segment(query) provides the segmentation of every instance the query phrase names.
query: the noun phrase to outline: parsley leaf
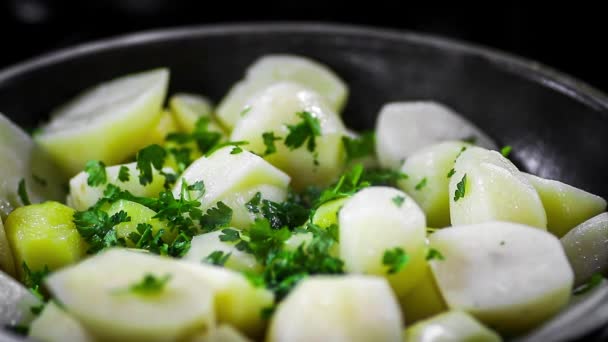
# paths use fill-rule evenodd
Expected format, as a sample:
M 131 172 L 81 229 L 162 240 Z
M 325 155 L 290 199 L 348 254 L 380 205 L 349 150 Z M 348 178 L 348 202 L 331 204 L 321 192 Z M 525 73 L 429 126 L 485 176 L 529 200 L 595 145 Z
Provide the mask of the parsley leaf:
M 387 274 L 395 274 L 401 271 L 406 265 L 409 261 L 409 257 L 401 247 L 395 247 L 395 248 L 387 250 L 384 253 L 382 260 L 383 265 L 388 267 Z
M 88 186 L 98 186 L 107 183 L 107 177 L 106 172 L 105 165 L 102 161 L 96 160 L 91 160 L 86 163 L 84 170 L 88 175 L 87 182 Z
M 249 212 L 253 213 L 257 213 L 261 212 L 259 207 L 262 199 L 261 192 L 256 192 L 256 193 L 252 198 L 252 199 L 245 204 L 245 206 Z
M 427 184 L 427 179 L 425 176 L 420 182 L 416 184 L 415 189 L 416 190 L 418 191 L 425 187 Z
M 309 112 L 303 111 L 295 114 L 303 120 L 296 125 L 287 125 L 289 132 L 284 141 L 285 145 L 292 150 L 299 148 L 307 141 L 307 147 L 308 151 L 313 152 L 316 147 L 316 141 L 314 137 L 321 136 L 321 129 L 319 120 Z
M 211 253 L 201 261 L 204 262 L 219 266 L 224 266 L 224 265 L 227 261 L 228 260 L 232 253 L 225 253 L 221 251 L 218 250 Z
M 23 205 L 29 205 L 32 203 L 31 202 L 28 195 L 25 182 L 25 179 L 22 178 L 19 182 L 18 185 L 18 190 L 17 192 L 20 199 Z
M 123 165 L 119 168 L 118 178 L 120 182 L 128 182 L 130 178 L 129 169 L 129 168 Z
M 472 135 L 459 140 L 466 142 L 471 144 L 475 144 L 478 138 L 477 137 L 477 136 Z
M 152 183 L 153 177 L 152 167 L 157 170 L 161 170 L 165 160 L 167 153 L 162 147 L 156 144 L 152 144 L 138 151 L 136 155 L 136 167 L 140 172 L 139 177 L 139 181 L 141 185 L 146 185 Z
M 581 295 L 586 293 L 590 291 L 599 285 L 603 280 L 604 279 L 602 275 L 598 273 L 594 273 L 591 277 L 589 281 L 587 283 L 580 286 L 573 291 L 574 296 L 575 295 Z
M 242 152 L 243 152 L 243 150 L 240 146 L 236 146 L 231 150 L 230 154 L 238 154 Z
M 436 259 L 439 260 L 445 260 L 444 256 L 437 250 L 433 248 L 432 248 L 430 249 L 429 249 L 426 256 L 426 260 L 428 261 Z
M 408 175 L 400 171 L 385 169 L 372 169 L 370 170 L 365 170 L 361 178 L 362 182 L 366 182 L 370 185 L 384 185 L 393 187 L 397 187 L 397 181 L 408 178 Z
M 89 249 L 86 253 L 93 254 L 105 248 L 113 246 L 125 246 L 125 241 L 118 240 L 114 226 L 124 222 L 129 222 L 131 219 L 126 212 L 122 210 L 110 216 L 104 211 L 96 207 L 93 207 L 88 210 L 84 211 L 75 212 L 73 220 L 79 233 L 89 245 Z
M 232 242 L 240 240 L 240 236 L 239 231 L 235 230 L 236 229 L 226 228 L 228 229 L 224 229 L 220 232 L 223 234 L 219 235 L 219 240 L 221 241 L 228 242 Z
M 466 175 L 467 177 L 466 173 L 461 180 L 461 181 L 457 183 L 457 189 L 455 190 L 454 199 L 455 202 L 464 197 L 465 196 L 466 186 Z
M 360 136 L 356 138 L 352 138 L 347 136 L 342 136 L 342 141 L 344 145 L 347 156 L 347 161 L 350 161 L 365 157 L 370 155 L 374 155 L 375 151 L 375 134 L 372 130 L 364 133 Z
M 509 156 L 512 150 L 512 147 L 509 145 L 508 145 L 501 148 L 500 152 L 506 159 Z
M 252 110 L 252 107 L 248 105 L 247 106 L 246 105 L 240 113 L 241 118 L 242 117 L 244 116 Z
M 275 153 L 277 150 L 275 145 L 275 141 L 283 139 L 280 137 L 276 137 L 272 131 L 270 132 L 266 132 L 262 134 L 263 142 L 266 148 L 264 152 L 264 156 L 266 156 Z
M 226 205 L 220 200 L 216 205 L 216 206 L 208 209 L 204 215 L 200 218 L 200 222 L 203 230 L 207 232 L 212 231 L 218 228 L 227 226 L 231 221 L 233 212 L 231 208 Z
M 41 291 L 41 286 L 44 278 L 50 274 L 50 270 L 46 264 L 43 269 L 38 271 L 32 271 L 28 266 L 24 260 L 22 266 L 24 273 L 24 278 L 23 283 L 35 297 L 36 297 L 43 302 L 45 298 Z
M 134 293 L 140 295 L 156 295 L 161 293 L 171 278 L 171 275 L 169 274 L 159 277 L 149 273 L 146 273 L 141 281 L 132 285 L 125 289 L 122 289 L 116 293 L 123 293 L 127 292 Z
M 398 207 L 401 207 L 403 204 L 405 200 L 405 197 L 403 196 L 394 196 L 396 197 L 392 198 L 392 202 Z
M 198 194 L 197 198 L 201 198 L 204 194 L 206 190 L 204 183 L 202 180 L 198 180 L 200 181 L 197 181 L 191 185 L 188 185 L 187 188 L 188 191 L 198 192 Z
M 447 178 L 451 178 L 455 173 L 456 172 L 454 168 L 452 168 L 447 175 Z

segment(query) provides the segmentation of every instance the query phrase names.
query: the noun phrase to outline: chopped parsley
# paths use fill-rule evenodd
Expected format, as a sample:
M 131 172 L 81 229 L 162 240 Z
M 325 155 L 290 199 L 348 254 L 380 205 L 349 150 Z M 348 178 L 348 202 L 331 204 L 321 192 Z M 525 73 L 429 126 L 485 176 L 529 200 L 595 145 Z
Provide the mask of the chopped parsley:
M 427 179 L 425 176 L 420 182 L 415 185 L 415 190 L 419 191 L 420 190 L 424 188 L 427 184 Z
M 88 175 L 87 180 L 87 184 L 90 186 L 97 186 L 105 184 L 107 181 L 107 177 L 105 165 L 102 161 L 96 160 L 91 160 L 86 163 L 84 170 Z
M 119 168 L 118 178 L 120 182 L 128 182 L 130 178 L 129 169 L 129 168 L 123 165 Z
M 33 296 L 37 298 L 41 302 L 39 305 L 31 306 L 30 310 L 34 315 L 38 315 L 44 309 L 46 298 L 43 294 L 41 288 L 42 283 L 45 277 L 49 275 L 50 271 L 46 264 L 43 269 L 38 271 L 32 271 L 24 261 L 22 264 L 22 268 L 24 272 L 24 278 L 23 283 L 28 289 Z
M 399 272 L 406 266 L 409 261 L 409 257 L 401 247 L 396 247 L 385 251 L 383 255 L 382 260 L 383 265 L 388 267 L 387 274 L 395 274 Z
M 465 196 L 466 187 L 466 183 L 467 179 L 466 180 L 467 175 L 465 174 L 461 180 L 457 183 L 457 187 L 455 191 L 454 198 L 455 203 L 457 201 Z
M 239 231 L 236 230 L 231 228 L 226 228 L 228 229 L 222 229 L 220 237 L 219 235 L 219 240 L 225 242 L 232 242 L 237 241 L 241 238 L 240 237 Z
M 252 199 L 245 204 L 245 206 L 249 212 L 253 213 L 257 213 L 261 212 L 259 207 L 262 199 L 261 192 L 256 192 L 256 193 L 252 198 Z
M 243 150 L 240 146 L 234 146 L 230 153 L 231 154 L 238 154 L 244 151 Z
M 587 283 L 580 286 L 573 291 L 574 296 L 575 295 L 581 295 L 586 293 L 590 291 L 599 285 L 603 280 L 604 279 L 602 275 L 598 273 L 596 273 L 592 275 L 590 279 Z
M 506 159 L 509 156 L 512 150 L 512 147 L 509 145 L 507 145 L 502 148 L 501 148 L 500 152 Z
M 392 198 L 392 202 L 398 207 L 401 207 L 403 204 L 405 200 L 405 197 L 403 196 L 396 196 Z
M 220 200 L 215 206 L 208 209 L 205 213 L 200 219 L 200 221 L 203 231 L 212 231 L 218 228 L 227 226 L 231 221 L 233 212 L 231 208 L 226 205 Z
M 28 195 L 25 182 L 25 179 L 21 179 L 18 184 L 18 188 L 17 192 L 20 199 L 23 205 L 29 205 L 32 203 L 31 202 Z
M 460 140 L 467 143 L 474 144 L 477 142 L 478 137 L 474 135 L 473 135 L 466 137 Z
M 34 174 L 32 174 L 32 178 L 35 182 L 44 187 L 46 187 L 48 183 L 47 184 L 47 180 Z
M 127 242 L 118 239 L 114 227 L 123 222 L 127 222 L 131 221 L 131 217 L 126 212 L 122 210 L 116 213 L 111 216 L 106 212 L 98 208 L 94 207 L 86 211 L 75 212 L 73 220 L 79 233 L 88 244 L 89 246 L 87 253 L 92 254 L 96 253 L 103 249 L 114 246 L 125 246 Z
M 211 253 L 201 261 L 204 262 L 218 266 L 224 266 L 224 265 L 230 257 L 232 253 L 225 253 L 222 251 L 217 250 Z
M 252 109 L 252 107 L 248 105 L 247 106 L 246 105 L 240 113 L 241 118 L 242 117 L 249 113 Z
M 137 152 L 136 157 L 136 166 L 140 173 L 139 176 L 139 181 L 141 185 L 146 185 L 152 183 L 153 179 L 153 172 L 152 168 L 161 171 L 167 154 L 166 150 L 157 144 L 153 144 L 146 147 Z
M 455 160 L 458 159 L 463 152 L 466 151 L 467 147 L 465 146 L 463 146 L 457 155 L 455 159 Z
M 263 142 L 266 148 L 264 152 L 264 156 L 266 156 L 275 153 L 277 150 L 275 145 L 275 141 L 283 139 L 274 135 L 274 132 L 266 132 L 262 134 Z
M 454 168 L 452 168 L 447 175 L 447 178 L 451 178 L 455 173 L 456 172 Z
M 171 278 L 171 274 L 166 274 L 163 276 L 158 277 L 153 274 L 146 273 L 141 281 L 129 286 L 129 287 L 117 292 L 120 293 L 132 293 L 140 295 L 156 295 L 161 293 Z
M 427 261 L 438 259 L 436 260 L 445 260 L 444 256 L 437 250 L 433 248 L 430 248 L 427 253 L 426 258 Z
M 306 146 L 308 151 L 313 152 L 316 147 L 316 142 L 315 137 L 321 136 L 321 128 L 319 119 L 315 117 L 309 112 L 305 111 L 296 113 L 302 120 L 301 122 L 295 125 L 287 125 L 289 132 L 284 141 L 284 144 L 291 150 L 297 149 L 307 142 Z
M 347 136 L 343 136 L 342 141 L 344 145 L 347 157 L 347 161 L 350 161 L 365 157 L 367 156 L 374 155 L 375 151 L 375 134 L 372 130 L 368 132 L 365 132 L 360 136 L 356 138 L 352 138 Z

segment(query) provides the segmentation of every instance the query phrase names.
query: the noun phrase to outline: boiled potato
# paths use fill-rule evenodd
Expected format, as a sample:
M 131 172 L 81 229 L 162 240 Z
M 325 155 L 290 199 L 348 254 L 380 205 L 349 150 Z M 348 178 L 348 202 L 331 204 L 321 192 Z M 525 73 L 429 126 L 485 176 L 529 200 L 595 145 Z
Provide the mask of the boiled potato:
M 468 147 L 458 158 L 454 166 L 455 172 L 449 182 L 450 211 L 451 225 L 457 225 L 477 223 L 498 220 L 525 224 L 546 230 L 547 220 L 546 213 L 538 193 L 525 176 L 507 159 L 497 152 L 477 147 Z
M 5 222 L 5 231 L 11 247 L 17 268 L 17 272 L 23 280 L 24 272 L 22 266 L 25 262 L 31 271 L 40 271 L 47 267 L 51 270 L 58 269 L 74 263 L 84 257 L 87 248 L 86 243 L 79 234 L 73 221 L 75 211 L 71 208 L 57 202 L 50 201 L 40 204 L 35 204 L 18 208 L 11 213 Z
M 42 127 L 41 132 L 35 136 L 35 140 L 41 145 L 70 177 L 81 171 L 88 160 L 100 160 L 109 165 L 121 163 L 147 144 L 146 138 L 157 123 L 162 113 L 162 104 L 165 97 L 169 76 L 168 69 L 158 69 L 121 77 L 101 84 L 83 93 L 51 114 L 51 121 Z
M 205 97 L 200 95 L 184 93 L 179 93 L 174 95 L 170 99 L 169 104 L 174 118 L 181 131 L 186 132 L 192 132 L 196 126 L 196 122 L 202 117 L 206 117 L 210 119 L 207 127 L 210 131 L 224 133 L 223 129 L 216 123 L 213 116 L 213 111 L 211 101 Z
M 347 341 L 351 342 L 360 341 L 402 341 L 402 317 L 395 297 L 386 281 L 378 277 L 355 275 L 347 276 L 313 276 L 302 281 L 279 305 L 271 321 L 266 341 L 270 342 L 325 341 Z
M 261 57 L 248 68 L 244 79 L 232 87 L 229 92 L 220 103 L 217 110 L 218 117 L 227 128 L 233 128 L 239 122 L 242 112 L 247 110 L 248 100 L 257 92 L 274 83 L 284 81 L 295 82 L 313 90 L 321 95 L 328 103 L 334 112 L 340 112 L 346 101 L 348 90 L 344 82 L 324 65 L 304 57 L 289 55 L 269 55 Z
M 399 169 L 406 158 L 422 148 L 444 141 L 474 138 L 477 145 L 491 149 L 496 149 L 495 143 L 484 133 L 471 122 L 440 103 L 429 101 L 415 101 L 413 102 L 395 102 L 384 105 L 380 111 L 376 124 L 376 151 L 381 167 L 393 169 Z
M 408 177 L 399 181 L 398 186 L 415 200 L 425 212 L 428 226 L 442 228 L 450 225 L 449 198 L 450 198 L 449 191 L 450 172 L 454 166 L 455 161 L 460 152 L 465 148 L 470 147 L 470 144 L 456 141 L 451 141 L 432 145 L 414 153 L 406 160 L 401 169 Z
M 64 306 L 68 312 L 81 322 L 84 327 L 97 339 L 112 341 L 165 341 L 183 338 L 197 331 L 203 331 L 215 325 L 214 301 L 215 293 L 212 287 L 195 273 L 179 266 L 179 261 L 149 254 L 120 249 L 106 250 L 71 267 L 65 268 L 48 276 L 45 281 L 48 289 Z M 129 289 L 142 282 L 146 276 L 167 279 L 163 286 L 149 293 L 141 293 Z
M 438 288 L 429 266 L 428 263 L 425 267 L 425 271 L 423 276 L 419 282 L 405 295 L 399 298 L 400 305 L 406 322 L 408 324 L 433 316 L 447 310 L 447 307 Z
M 406 330 L 406 334 L 405 341 L 412 342 L 461 342 L 465 341 L 470 342 L 499 342 L 503 340 L 498 334 L 479 323 L 478 321 L 466 313 L 461 311 L 449 311 L 413 325 Z
M 322 205 L 316 210 L 314 215 L 312 219 L 312 223 L 322 228 L 326 228 L 334 224 L 338 225 L 338 214 L 341 209 L 344 205 L 348 198 L 345 197 L 330 201 Z
M 566 184 L 553 180 L 545 179 L 529 174 L 525 174 L 526 178 L 532 184 L 539 194 L 547 215 L 547 229 L 558 237 L 562 237 L 571 229 L 589 219 L 605 211 L 607 205 L 606 200 L 600 197 Z
M 569 231 L 565 236 L 561 238 L 561 242 L 574 272 L 575 280 L 575 285 L 580 285 L 588 281 L 594 273 L 599 273 L 606 274 L 608 271 L 608 213 L 603 213 L 586 221 Z
M 157 233 L 160 229 L 165 229 L 162 238 L 165 242 L 172 242 L 177 233 L 176 231 L 172 231 L 162 222 L 156 218 L 154 218 L 156 212 L 141 204 L 126 200 L 119 200 L 110 205 L 107 210 L 108 215 L 111 216 L 121 211 L 125 211 L 131 220 L 127 222 L 122 222 L 114 226 L 117 237 L 125 239 L 128 247 L 136 247 L 135 243 L 128 238 L 131 233 L 137 232 L 137 226 L 140 224 L 149 224 L 153 235 Z
M 517 334 L 535 327 L 558 312 L 569 300 L 573 282 L 573 273 L 559 240 L 548 232 L 524 225 L 506 222 L 487 222 L 478 224 L 457 226 L 437 231 L 429 237 L 431 247 L 443 253 L 444 260 L 431 260 L 430 264 L 438 286 L 449 308 L 468 312 L 486 324 L 506 334 Z
M 146 139 L 146 144 L 142 145 L 159 144 L 164 144 L 166 136 L 170 133 L 178 131 L 178 126 L 170 111 L 164 109 L 157 122 L 149 133 Z
M 72 317 L 55 303 L 51 301 L 44 308 L 39 317 L 34 320 L 31 325 L 28 336 L 37 341 L 46 342 L 62 342 L 66 341 L 75 342 L 91 342 L 95 341 L 94 339 L 77 320 Z
M 200 263 L 212 253 L 219 250 L 225 254 L 230 254 L 224 266 L 227 268 L 239 271 L 260 272 L 262 267 L 253 255 L 239 250 L 235 246 L 235 242 L 223 241 L 220 240 L 221 231 L 216 231 L 195 236 L 192 240 L 190 248 L 183 258 L 185 260 L 191 261 L 195 263 Z
M 340 258 L 344 261 L 345 270 L 350 273 L 368 274 L 386 277 L 398 296 L 403 296 L 421 280 L 424 274 L 426 263 L 426 244 L 425 240 L 426 226 L 424 214 L 418 205 L 405 193 L 393 188 L 376 186 L 363 189 L 347 200 L 339 213 Z M 388 267 L 383 264 L 383 257 L 386 251 L 395 249 L 400 247 L 409 259 L 401 270 L 393 274 L 388 274 Z
M 13 257 L 13 253 L 11 249 L 10 245 L 5 233 L 4 224 L 2 223 L 2 219 L 0 219 L 0 270 L 5 272 L 10 275 L 14 277 L 16 276 L 15 262 Z
M 265 184 L 261 184 L 229 194 L 222 198 L 222 202 L 233 210 L 230 225 L 242 229 L 248 229 L 258 216 L 260 214 L 252 213 L 245 205 L 259 192 L 261 195 L 262 200 L 267 200 L 279 203 L 285 201 L 287 194 L 287 188 L 284 186 L 278 186 Z
M 8 275 L 0 271 L 0 303 L 2 303 L 2 312 L 0 312 L 0 323 L 4 327 L 29 324 L 36 317 L 32 311 L 31 307 L 39 307 L 42 303 L 40 299 L 32 294 L 32 291 Z
M 188 339 L 189 342 L 251 342 L 248 338 L 244 336 L 237 330 L 229 325 L 223 324 L 215 328 L 202 335 L 196 336 L 192 339 Z
M 250 105 L 251 110 L 245 114 L 234 128 L 231 135 L 231 141 L 249 141 L 245 148 L 265 158 L 269 162 L 292 177 L 292 185 L 296 190 L 300 190 L 309 185 L 315 185 L 322 186 L 331 184 L 342 172 L 345 164 L 345 152 L 342 138 L 345 128 L 339 116 L 332 111 L 320 95 L 309 89 L 294 83 L 277 83 L 266 88 L 252 98 Z M 313 151 L 309 151 L 307 147 L 308 142 L 295 149 L 288 148 L 283 141 L 289 134 L 288 125 L 296 125 L 304 121 L 298 114 L 302 112 L 307 112 L 319 121 L 320 135 L 315 137 L 316 147 Z M 267 148 L 263 139 L 263 133 L 273 132 L 274 136 L 283 139 L 275 141 L 276 152 L 264 156 Z

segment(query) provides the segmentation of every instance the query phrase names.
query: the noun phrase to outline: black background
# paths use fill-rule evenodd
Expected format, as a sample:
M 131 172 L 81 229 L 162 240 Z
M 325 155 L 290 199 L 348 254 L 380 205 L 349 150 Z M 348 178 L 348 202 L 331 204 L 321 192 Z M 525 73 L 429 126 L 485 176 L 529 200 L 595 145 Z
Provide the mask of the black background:
M 0 0 L 0 68 L 22 61 L 48 51 L 92 40 L 140 30 L 198 24 L 212 24 L 228 22 L 271 21 L 318 21 L 357 24 L 423 32 L 455 38 L 500 49 L 535 60 L 572 75 L 608 93 L 608 81 L 606 63 L 608 61 L 605 12 L 599 6 L 580 1 L 559 5 L 555 2 L 549 6 L 532 6 L 528 3 L 492 1 L 479 5 L 462 2 L 443 3 L 428 1 L 422 2 L 371 0 L 359 1 L 279 0 L 242 2 L 222 0 L 215 1 L 125 0 L 90 1 L 52 0 Z

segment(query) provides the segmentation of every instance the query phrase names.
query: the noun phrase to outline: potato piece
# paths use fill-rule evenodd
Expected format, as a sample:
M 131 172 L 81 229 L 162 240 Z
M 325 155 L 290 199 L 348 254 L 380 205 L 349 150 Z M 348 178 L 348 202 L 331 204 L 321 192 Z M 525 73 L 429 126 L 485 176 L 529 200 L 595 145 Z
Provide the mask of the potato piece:
M 402 319 L 396 299 L 386 281 L 378 277 L 355 275 L 346 276 L 313 276 L 302 281 L 279 305 L 271 321 L 266 341 L 270 342 L 327 341 L 402 341 L 401 329 Z
M 419 282 L 404 296 L 400 297 L 399 300 L 405 320 L 408 325 L 414 322 L 431 317 L 447 310 L 447 307 L 437 287 L 436 283 L 428 264 L 425 267 L 425 271 L 423 276 Z
M 126 212 L 131 219 L 127 222 L 120 223 L 114 227 L 117 237 L 125 239 L 128 247 L 136 247 L 136 245 L 128 238 L 131 233 L 137 232 L 137 226 L 140 224 L 149 224 L 152 228 L 152 234 L 156 234 L 160 229 L 164 229 L 162 240 L 166 242 L 172 242 L 178 232 L 169 230 L 162 222 L 155 218 L 156 212 L 141 204 L 125 200 L 119 200 L 111 204 L 107 210 L 108 215 L 111 216 L 122 210 Z
M 279 203 L 284 202 L 287 196 L 287 188 L 283 186 L 278 186 L 262 184 L 240 191 L 235 192 L 222 197 L 221 201 L 233 210 L 230 225 L 242 229 L 248 229 L 255 220 L 257 214 L 250 211 L 245 205 L 259 192 L 263 200 L 267 200 Z
M 575 282 L 575 287 L 587 282 L 594 273 L 608 274 L 608 213 L 603 213 L 586 221 L 569 231 L 561 240 L 563 247 L 574 272 Z
M 197 94 L 179 93 L 171 96 L 169 103 L 173 116 L 181 131 L 186 132 L 192 132 L 194 129 L 197 121 L 202 117 L 206 117 L 210 119 L 208 126 L 209 131 L 218 132 L 224 134 L 224 131 L 221 127 L 215 120 L 213 116 L 213 110 L 211 102 L 208 98 Z
M 312 223 L 322 228 L 326 228 L 334 224 L 338 225 L 338 214 L 341 209 L 344 205 L 348 198 L 341 198 L 322 204 L 316 211 L 312 219 Z
M 197 264 L 184 261 L 181 265 L 197 275 L 212 287 L 215 293 L 215 310 L 218 323 L 223 323 L 231 325 L 252 338 L 260 337 L 265 329 L 266 322 L 262 317 L 262 310 L 271 306 L 274 302 L 274 297 L 273 293 L 262 287 L 256 287 L 246 278 L 242 274 L 220 267 L 203 264 Z
M 179 266 L 181 262 L 145 253 L 135 252 L 123 249 L 113 249 L 98 254 L 74 266 L 63 269 L 50 275 L 45 282 L 50 291 L 65 307 L 97 339 L 116 341 L 158 341 L 177 340 L 198 331 L 208 329 L 215 324 L 214 307 L 214 292 L 210 285 L 195 273 Z M 158 278 L 169 277 L 159 290 L 148 293 L 134 292 L 129 288 L 141 283 L 146 275 Z
M 426 265 L 426 244 L 425 240 L 426 226 L 424 214 L 415 202 L 406 194 L 396 189 L 387 187 L 369 187 L 360 191 L 346 201 L 339 213 L 340 244 L 340 256 L 344 263 L 345 270 L 350 273 L 357 273 L 375 275 L 386 277 L 398 296 L 403 296 L 410 290 L 422 279 Z M 410 259 L 403 269 L 394 274 L 387 274 L 388 267 L 383 264 L 384 252 L 401 247 Z
M 178 126 L 170 111 L 165 109 L 160 116 L 158 120 L 149 133 L 146 139 L 146 144 L 141 145 L 159 144 L 160 145 L 164 143 L 166 136 L 170 133 L 178 131 Z
M 35 317 L 35 316 L 31 309 L 32 307 L 36 307 L 42 304 L 40 300 L 32 294 L 32 292 L 16 280 L 3 272 L 0 272 L 0 302 L 2 306 L 2 310 L 0 310 L 0 325 L 4 327 L 29 324 Z
M 450 141 L 429 146 L 412 154 L 406 161 L 401 169 L 409 177 L 399 181 L 398 186 L 414 199 L 425 212 L 428 226 L 442 228 L 450 225 L 449 198 L 449 182 L 451 177 L 448 177 L 457 157 L 463 148 L 472 146 L 466 143 L 455 141 Z
M 65 195 L 63 184 L 67 178 L 44 151 L 36 145 L 30 136 L 0 113 L 0 158 L 3 162 L 0 172 L 0 218 L 5 219 L 12 210 L 24 204 L 18 194 L 19 181 L 24 180 L 27 193 L 31 203 L 38 203 L 48 200 L 62 200 Z
M 251 342 L 248 338 L 244 336 L 236 329 L 229 325 L 223 324 L 211 330 L 204 335 L 200 335 L 188 340 L 190 342 Z
M 30 205 L 16 209 L 9 215 L 5 223 L 5 230 L 14 255 L 17 272 L 23 279 L 24 272 L 21 266 L 25 262 L 31 271 L 41 271 L 46 265 L 51 270 L 55 270 L 79 261 L 86 254 L 86 244 L 79 234 L 73 221 L 74 210 L 60 203 L 50 201 L 40 204 Z
M 269 132 L 283 139 L 275 142 L 277 151 L 264 157 L 269 162 L 291 176 L 293 189 L 300 190 L 309 185 L 327 186 L 332 182 L 342 173 L 345 162 L 345 153 L 342 139 L 345 129 L 340 117 L 331 110 L 320 95 L 302 86 L 292 83 L 277 83 L 266 88 L 252 98 L 250 105 L 251 110 L 245 114 L 234 128 L 231 135 L 231 141 L 249 141 L 245 148 L 259 155 L 264 156 L 266 149 L 263 139 L 263 134 Z M 288 125 L 297 125 L 304 121 L 297 113 L 308 112 L 319 121 L 320 135 L 315 137 L 316 147 L 312 152 L 307 149 L 308 142 L 296 149 L 291 150 L 285 145 L 284 140 L 289 134 Z
M 266 55 L 254 62 L 246 72 L 245 79 L 233 86 L 218 106 L 217 111 L 218 117 L 225 126 L 230 129 L 237 125 L 242 112 L 247 108 L 249 99 L 256 93 L 274 83 L 285 81 L 298 83 L 319 93 L 335 112 L 340 112 L 344 105 L 348 94 L 347 86 L 340 78 L 324 65 L 304 57 L 291 55 Z
M 450 309 L 463 310 L 471 314 L 486 324 L 504 333 L 513 334 L 524 332 L 538 325 L 558 312 L 569 300 L 573 282 L 573 273 L 559 240 L 548 232 L 519 224 L 504 222 L 487 222 L 479 224 L 458 226 L 437 231 L 429 237 L 431 247 L 443 253 L 444 259 L 429 261 L 438 286 Z
M 606 201 L 602 198 L 572 186 L 553 180 L 545 179 L 529 174 L 524 173 L 529 182 L 534 186 L 538 193 L 542 202 L 547 215 L 547 229 L 558 237 L 562 237 L 571 229 L 589 219 L 605 211 L 607 205 Z
M 376 151 L 381 167 L 393 169 L 399 169 L 402 165 L 403 161 L 418 150 L 431 145 L 444 141 L 474 138 L 477 145 L 491 149 L 496 149 L 495 143 L 484 133 L 472 123 L 459 114 L 454 112 L 442 104 L 430 101 L 416 101 L 412 102 L 399 102 L 389 103 L 383 106 L 378 116 L 376 124 Z
M 493 331 L 484 326 L 465 312 L 457 311 L 451 311 L 436 316 L 432 318 L 418 323 L 410 327 L 406 331 L 406 336 L 405 340 L 409 342 L 461 342 L 465 341 L 474 342 L 498 342 L 503 341 L 501 337 Z
M 144 186 L 139 183 L 139 170 L 137 170 L 135 162 L 131 163 L 106 167 L 106 173 L 107 181 L 104 185 L 94 186 L 88 185 L 87 180 L 89 176 L 85 171 L 81 172 L 72 178 L 69 183 L 70 190 L 68 204 L 75 209 L 81 211 L 85 210 L 92 206 L 102 197 L 107 185 L 112 184 L 117 186 L 124 190 L 126 190 L 137 196 L 150 197 L 158 197 L 159 193 L 164 190 L 165 177 L 157 170 L 153 168 L 153 178 L 151 183 Z M 119 180 L 119 170 L 124 165 L 128 170 L 129 180 L 124 182 Z M 168 168 L 163 170 L 167 172 L 173 172 Z
M 184 255 L 183 259 L 197 263 L 203 262 L 209 255 L 215 251 L 220 251 L 230 255 L 224 265 L 224 267 L 238 271 L 259 272 L 263 269 L 253 255 L 239 250 L 235 246 L 235 242 L 223 241 L 220 240 L 221 231 L 216 231 L 196 236 L 192 239 L 191 246 L 187 253 Z
M 0 219 L 0 270 L 5 272 L 14 278 L 16 275 L 15 262 L 13 257 L 13 253 L 5 233 L 4 224 L 2 223 L 2 219 Z
M 93 342 L 94 338 L 88 333 L 80 323 L 52 301 L 46 305 L 38 318 L 33 321 L 30 327 L 28 336 L 37 341 L 48 342 L 62 342 L 66 341 L 75 342 Z
M 478 223 L 498 220 L 525 224 L 542 229 L 546 228 L 547 220 L 544 208 L 539 195 L 524 175 L 520 173 L 512 163 L 498 152 L 476 147 L 468 147 L 458 158 L 454 166 L 455 173 L 450 179 L 449 188 L 451 225 L 458 225 Z
M 65 172 L 71 176 L 82 170 L 88 160 L 100 160 L 109 165 L 117 164 L 127 159 L 146 144 L 146 138 L 161 116 L 163 103 L 167 88 L 169 73 L 168 69 L 156 69 L 140 73 L 125 76 L 98 85 L 86 91 L 70 102 L 51 113 L 52 120 L 43 127 L 41 133 L 36 135 L 35 139 L 52 157 Z

